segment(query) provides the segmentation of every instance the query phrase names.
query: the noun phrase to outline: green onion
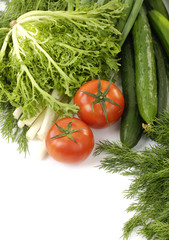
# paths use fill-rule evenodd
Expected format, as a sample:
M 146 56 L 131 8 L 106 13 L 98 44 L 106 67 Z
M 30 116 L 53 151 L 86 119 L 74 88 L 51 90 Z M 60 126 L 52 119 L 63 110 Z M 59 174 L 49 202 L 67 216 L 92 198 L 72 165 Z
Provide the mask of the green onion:
M 135 0 L 135 2 L 130 14 L 128 19 L 126 23 L 122 32 L 121 39 L 122 39 L 119 44 L 122 48 L 122 46 L 126 39 L 130 31 L 131 30 L 136 19 L 140 10 L 144 0 Z

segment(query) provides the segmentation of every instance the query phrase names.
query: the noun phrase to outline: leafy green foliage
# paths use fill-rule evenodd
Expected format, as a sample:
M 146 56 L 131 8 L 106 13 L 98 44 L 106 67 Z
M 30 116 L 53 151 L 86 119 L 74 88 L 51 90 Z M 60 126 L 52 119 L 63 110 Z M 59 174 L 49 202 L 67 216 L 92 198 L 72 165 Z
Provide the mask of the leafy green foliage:
M 11 20 L 15 20 L 16 19 L 23 14 L 29 11 L 36 10 L 53 10 L 51 11 L 60 10 L 67 10 L 68 2 L 69 1 L 63 0 L 21 0 L 10 0 L 12 1 L 7 0 L 6 1 L 2 1 L 6 3 L 6 8 L 2 15 L 0 19 L 0 26 L 4 26 L 8 27 Z
M 53 98 L 50 94 L 53 89 L 58 89 L 60 96 L 64 94 L 70 97 L 74 95 L 77 90 L 84 82 L 97 77 L 109 78 L 112 70 L 118 71 L 118 62 L 117 55 L 120 50 L 118 43 L 120 33 L 115 28 L 115 24 L 123 9 L 123 5 L 118 0 L 113 0 L 102 6 L 97 6 L 81 11 L 34 11 L 28 12 L 20 16 L 6 35 L 3 43 L 1 47 L 0 58 L 0 101 L 6 101 L 17 107 L 20 106 L 23 108 L 23 118 L 33 117 L 39 110 L 39 105 L 43 108 L 50 105 L 52 109 L 60 114 L 70 115 L 72 112 L 76 113 L 77 109 L 74 105 L 70 105 Z
M 106 153 L 106 157 L 101 162 L 100 168 L 102 168 L 109 172 L 115 173 L 119 173 L 125 176 L 131 176 L 131 184 L 126 192 L 126 197 L 135 200 L 127 209 L 130 212 L 134 212 L 134 216 L 124 225 L 123 234 L 123 239 L 128 239 L 132 231 L 135 230 L 147 239 L 162 240 L 169 240 L 169 140 L 169 113 L 165 113 L 158 119 L 156 119 L 153 126 L 146 131 L 152 134 L 153 132 L 153 139 L 158 142 L 156 145 L 151 145 L 143 150 L 141 151 L 136 151 L 132 150 L 118 142 L 103 141 L 98 143 L 95 152 L 95 156 L 103 152 Z
M 8 103 L 1 103 L 0 106 L 0 130 L 1 136 L 9 142 L 10 141 L 14 142 L 18 144 L 18 150 L 20 153 L 24 151 L 25 155 L 28 153 L 28 143 L 26 138 L 26 134 L 27 128 L 25 125 L 22 129 L 18 127 L 17 122 L 17 120 L 13 118 L 13 114 L 14 108 Z
M 168 111 L 164 111 L 164 112 L 160 114 L 158 118 L 156 118 L 154 122 L 150 125 L 147 125 L 146 129 L 145 127 L 145 134 L 151 138 L 151 139 L 155 139 L 156 142 L 163 145 L 168 146 L 169 146 L 169 133 L 168 135 L 169 118 Z
M 2 136 L 8 140 L 17 141 L 20 151 L 27 151 L 27 142 L 25 137 L 26 127 L 20 130 L 17 126 L 17 120 L 13 119 L 12 113 L 16 107 L 21 106 L 23 110 L 22 119 L 32 117 L 43 108 L 50 106 L 61 115 L 65 113 L 69 115 L 77 111 L 77 107 L 64 103 L 69 101 L 79 86 L 89 79 L 100 76 L 107 78 L 111 70 L 118 71 L 118 60 L 116 57 L 120 49 L 118 45 L 118 39 L 120 34 L 115 28 L 116 22 L 121 15 L 123 8 L 120 0 L 106 0 L 12 0 L 4 0 L 6 7 L 5 11 L 0 13 L 0 97 L 1 111 L 0 124 Z M 60 96 L 56 99 L 51 97 L 51 91 L 57 87 Z

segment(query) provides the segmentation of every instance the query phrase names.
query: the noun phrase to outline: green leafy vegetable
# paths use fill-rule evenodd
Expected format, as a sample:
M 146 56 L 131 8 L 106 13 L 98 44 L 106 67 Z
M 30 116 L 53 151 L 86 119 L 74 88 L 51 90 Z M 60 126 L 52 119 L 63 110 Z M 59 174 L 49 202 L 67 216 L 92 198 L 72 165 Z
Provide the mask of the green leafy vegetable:
M 131 233 L 136 230 L 138 234 L 142 235 L 148 240 L 152 239 L 155 240 L 165 240 L 169 239 L 169 126 L 169 113 L 165 112 L 158 120 L 157 118 L 151 128 L 147 128 L 147 132 L 151 135 L 153 134 L 153 140 L 159 142 L 155 145 L 151 145 L 143 150 L 141 151 L 136 151 L 132 150 L 118 142 L 103 141 L 98 144 L 94 154 L 97 155 L 103 152 L 106 153 L 106 157 L 101 162 L 100 168 L 102 168 L 109 172 L 115 173 L 119 173 L 125 176 L 131 176 L 131 184 L 129 188 L 126 192 L 126 197 L 134 200 L 134 202 L 129 206 L 127 210 L 134 213 L 133 217 L 124 225 L 123 234 L 123 239 L 128 239 Z
M 123 9 L 123 5 L 117 0 L 113 0 L 100 7 L 96 6 L 90 9 L 81 11 L 41 11 L 39 10 L 27 12 L 11 22 L 11 27 L 5 36 L 6 28 L 1 28 L 0 31 L 4 36 L 3 44 L 1 41 L 0 60 L 0 101 L 9 102 L 16 107 L 21 106 L 23 110 L 23 114 L 22 118 L 28 118 L 34 116 L 39 110 L 40 105 L 42 109 L 50 105 L 52 109 L 60 114 L 64 114 L 69 115 L 73 112 L 78 112 L 76 106 L 67 104 L 53 98 L 50 93 L 54 89 L 58 89 L 60 96 L 65 95 L 71 98 L 79 87 L 86 81 L 99 75 L 107 78 L 112 70 L 118 71 L 118 62 L 117 55 L 120 50 L 118 43 L 120 33 L 115 28 L 115 24 Z
M 29 11 L 36 10 L 47 10 L 45 11 L 52 10 L 52 11 L 59 10 L 67 10 L 68 4 L 68 2 L 72 2 L 73 1 L 59 0 L 33 0 L 35 1 L 29 0 L 14 0 L 8 1 L 10 0 L 6 0 L 2 2 L 5 2 L 6 4 L 6 8 L 4 12 L 2 14 L 0 21 L 0 26 L 4 25 L 8 27 L 11 20 L 16 19 L 23 14 Z
M 18 142 L 20 151 L 24 151 L 28 150 L 26 137 L 27 127 L 20 129 L 23 125 L 23 120 L 28 118 L 33 119 L 44 109 L 50 109 L 56 111 L 59 115 L 76 113 L 77 108 L 71 104 L 67 104 L 81 84 L 89 79 L 100 76 L 107 77 L 112 70 L 118 71 L 119 66 L 117 56 L 120 50 L 118 43 L 120 34 L 115 28 L 116 23 L 122 14 L 124 6 L 120 0 L 85 0 L 4 0 L 6 7 L 5 11 L 0 13 L 0 93 L 1 115 L 0 121 L 2 136 L 7 139 Z M 21 115 L 20 119 L 15 120 L 11 113 L 18 109 Z M 53 97 L 53 90 L 58 92 L 58 97 Z

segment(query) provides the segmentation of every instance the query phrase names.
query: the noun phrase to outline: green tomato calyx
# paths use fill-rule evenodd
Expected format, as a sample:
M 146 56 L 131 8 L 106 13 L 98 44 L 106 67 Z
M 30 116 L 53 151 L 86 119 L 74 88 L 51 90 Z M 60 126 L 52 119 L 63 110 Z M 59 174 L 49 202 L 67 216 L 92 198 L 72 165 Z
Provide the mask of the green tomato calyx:
M 64 128 L 60 127 L 55 121 L 54 123 L 56 126 L 62 133 L 52 137 L 49 139 L 54 139 L 67 136 L 69 138 L 75 142 L 76 143 L 77 143 L 75 139 L 73 138 L 72 133 L 79 131 L 84 128 L 75 129 L 71 129 L 71 125 L 74 120 L 73 120 L 69 122 L 66 128 Z
M 122 107 L 114 101 L 111 99 L 107 97 L 107 94 L 109 90 L 111 85 L 111 81 L 110 81 L 108 86 L 104 92 L 101 91 L 101 81 L 99 78 L 98 86 L 98 90 L 97 94 L 95 94 L 85 91 L 80 91 L 87 94 L 95 98 L 95 100 L 93 102 L 91 107 L 93 112 L 94 112 L 94 104 L 99 103 L 100 103 L 103 109 L 107 123 L 109 124 L 108 118 L 107 116 L 107 112 L 105 104 L 106 101 L 116 105 L 117 106 L 122 109 Z

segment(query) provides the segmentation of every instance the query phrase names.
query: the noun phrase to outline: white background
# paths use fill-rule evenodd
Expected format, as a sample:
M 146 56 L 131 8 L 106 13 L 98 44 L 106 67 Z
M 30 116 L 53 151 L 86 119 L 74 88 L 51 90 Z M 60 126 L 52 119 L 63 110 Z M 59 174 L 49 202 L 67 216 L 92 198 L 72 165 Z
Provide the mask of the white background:
M 68 165 L 60 163 L 47 156 L 46 160 L 41 160 L 37 157 L 38 151 L 37 147 L 39 143 L 35 142 L 30 143 L 30 148 L 31 154 L 26 158 L 21 154 L 16 151 L 17 147 L 15 144 L 8 143 L 0 136 L 0 148 L 1 152 L 0 163 L 0 239 L 3 240 L 100 240 L 120 240 L 122 233 L 123 224 L 133 215 L 127 213 L 126 209 L 132 201 L 125 199 L 123 191 L 127 189 L 130 183 L 130 179 L 116 174 L 110 174 L 98 168 L 99 163 L 103 156 L 93 157 L 92 155 L 85 161 L 77 165 Z M 100 130 L 94 130 L 95 141 L 104 139 L 115 140 L 119 140 L 119 122 L 108 128 Z M 147 139 L 142 139 L 138 144 L 137 149 L 141 149 L 149 143 Z M 133 233 L 130 240 L 145 240 Z

